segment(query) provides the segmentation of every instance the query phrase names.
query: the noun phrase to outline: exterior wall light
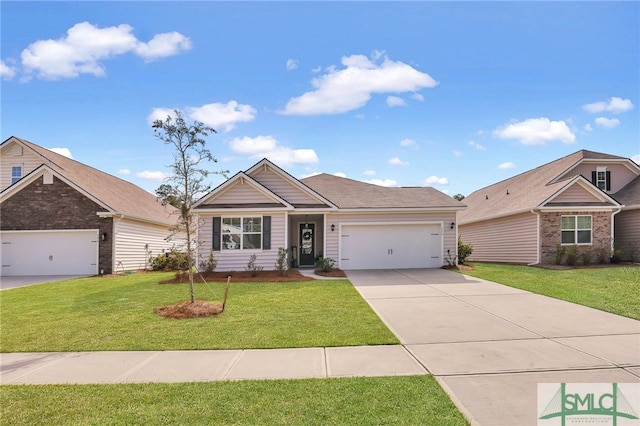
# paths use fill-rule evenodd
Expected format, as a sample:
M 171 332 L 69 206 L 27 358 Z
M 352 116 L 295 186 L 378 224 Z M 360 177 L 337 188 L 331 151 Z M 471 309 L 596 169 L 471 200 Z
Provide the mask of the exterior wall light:
M 106 241 L 107 239 L 107 233 L 105 232 L 101 234 L 101 241 Z
M 450 227 L 450 228 L 452 231 L 455 227 L 455 223 L 453 222 L 451 222 Z
M 332 232 L 336 231 L 335 230 L 335 224 L 332 224 L 331 227 L 330 226 Z

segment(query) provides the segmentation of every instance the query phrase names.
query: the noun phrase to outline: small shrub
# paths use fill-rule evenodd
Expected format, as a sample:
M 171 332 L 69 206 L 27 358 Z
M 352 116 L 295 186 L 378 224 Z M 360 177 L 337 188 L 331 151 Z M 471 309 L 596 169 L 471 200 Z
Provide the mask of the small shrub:
M 184 270 L 189 268 L 189 262 L 187 254 L 173 248 L 168 252 L 152 257 L 149 259 L 151 269 L 155 271 L 171 271 Z
M 319 258 L 316 263 L 316 267 L 319 269 L 324 272 L 331 272 L 334 268 L 335 264 L 335 260 L 331 258 Z
M 581 253 L 582 261 L 584 266 L 589 266 L 592 262 L 594 255 L 594 251 L 589 248 L 585 248 Z
M 595 262 L 599 264 L 603 264 L 607 263 L 608 259 L 608 250 L 602 247 L 598 247 L 600 248 L 595 249 L 594 254 L 595 258 Z
M 567 249 L 566 254 L 567 259 L 566 262 L 568 266 L 573 266 L 576 264 L 578 256 L 578 246 L 574 244 Z
M 255 277 L 263 270 L 262 266 L 256 264 L 257 257 L 256 254 L 252 254 L 249 259 L 246 269 L 247 271 L 251 272 L 251 277 Z
M 450 249 L 447 249 L 447 256 L 445 260 L 447 261 L 449 267 L 450 266 L 456 266 L 457 264 L 457 260 L 456 262 L 457 257 L 451 253 Z
M 460 235 L 458 238 L 458 257 L 459 263 L 464 264 L 469 256 L 473 253 L 473 246 L 469 244 L 464 244 L 461 239 Z
M 200 264 L 200 269 L 204 272 L 209 273 L 214 272 L 217 266 L 218 259 L 216 259 L 213 251 L 210 251 L 210 252 L 206 260 L 202 261 Z
M 275 268 L 278 273 L 279 276 L 285 276 L 287 273 L 288 268 L 287 267 L 287 258 L 288 250 L 281 247 L 278 250 L 278 256 L 275 264 Z
M 566 252 L 566 247 L 562 246 L 563 245 L 558 244 L 556 250 L 555 260 L 555 264 L 560 265 L 562 262 L 565 256 Z

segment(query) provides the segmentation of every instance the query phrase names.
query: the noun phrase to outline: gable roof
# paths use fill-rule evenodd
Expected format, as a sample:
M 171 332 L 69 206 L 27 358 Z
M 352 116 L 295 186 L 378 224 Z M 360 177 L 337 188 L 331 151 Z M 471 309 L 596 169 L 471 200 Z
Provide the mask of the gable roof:
M 164 206 L 158 200 L 156 196 L 131 183 L 59 154 L 46 149 L 26 140 L 15 137 L 11 137 L 3 142 L 0 146 L 4 146 L 10 143 L 17 143 L 41 158 L 43 163 L 51 172 L 60 177 L 75 188 L 107 209 L 109 213 L 128 216 L 132 218 L 170 224 L 175 224 L 177 217 L 173 213 L 178 210 L 168 204 Z M 28 182 L 24 178 L 2 191 L 2 199 L 18 191 Z
M 615 199 L 620 203 L 625 205 L 627 207 L 640 208 L 640 175 L 615 194 L 614 195 Z
M 232 177 L 228 179 L 201 198 L 194 204 L 194 208 L 201 209 L 199 210 L 213 208 L 219 209 L 222 208 L 266 208 L 293 209 L 293 206 L 269 189 L 255 180 L 244 172 L 238 172 Z M 257 202 L 249 203 L 245 201 L 238 203 L 231 202 L 223 196 L 227 193 L 232 191 L 239 185 L 249 185 L 250 191 L 243 191 L 242 197 L 257 199 Z
M 460 213 L 459 222 L 466 223 L 528 211 L 542 206 L 564 190 L 569 186 L 576 184 L 578 176 L 570 178 L 561 178 L 581 162 L 591 160 L 620 161 L 629 160 L 623 157 L 585 150 L 581 150 L 507 179 L 475 191 L 463 200 L 468 205 L 468 209 Z M 587 180 L 582 178 L 581 183 L 595 189 L 594 194 L 601 193 L 605 196 L 602 202 L 612 206 L 618 205 L 616 201 L 594 186 Z
M 337 206 L 341 209 L 438 209 L 444 208 L 453 210 L 464 209 L 464 204 L 431 187 L 385 187 L 327 174 L 319 174 L 300 180 L 306 185 L 333 202 Z

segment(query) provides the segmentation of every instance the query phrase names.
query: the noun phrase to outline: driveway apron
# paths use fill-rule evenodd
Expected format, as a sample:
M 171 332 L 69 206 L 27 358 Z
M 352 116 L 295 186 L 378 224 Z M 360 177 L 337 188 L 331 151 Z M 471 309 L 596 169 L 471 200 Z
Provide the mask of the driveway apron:
M 363 297 L 409 351 L 439 382 L 459 408 L 474 425 L 538 425 L 537 383 L 640 383 L 640 321 L 635 320 L 441 269 L 421 270 L 349 271 L 348 277 Z

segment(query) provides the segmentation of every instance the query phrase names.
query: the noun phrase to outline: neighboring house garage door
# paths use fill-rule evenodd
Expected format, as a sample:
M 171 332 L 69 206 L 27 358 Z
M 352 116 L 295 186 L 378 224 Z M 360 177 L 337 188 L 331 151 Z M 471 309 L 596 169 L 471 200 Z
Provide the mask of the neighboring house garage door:
M 98 234 L 97 230 L 65 230 L 63 231 L 4 231 L 0 233 L 1 244 L 2 276 L 47 275 L 96 275 L 98 271 Z
M 341 229 L 341 243 L 340 268 L 345 270 L 364 269 L 395 269 L 418 268 L 434 268 L 442 266 L 442 233 L 440 224 L 404 224 L 390 225 L 382 224 L 378 225 L 366 224 L 344 224 Z

